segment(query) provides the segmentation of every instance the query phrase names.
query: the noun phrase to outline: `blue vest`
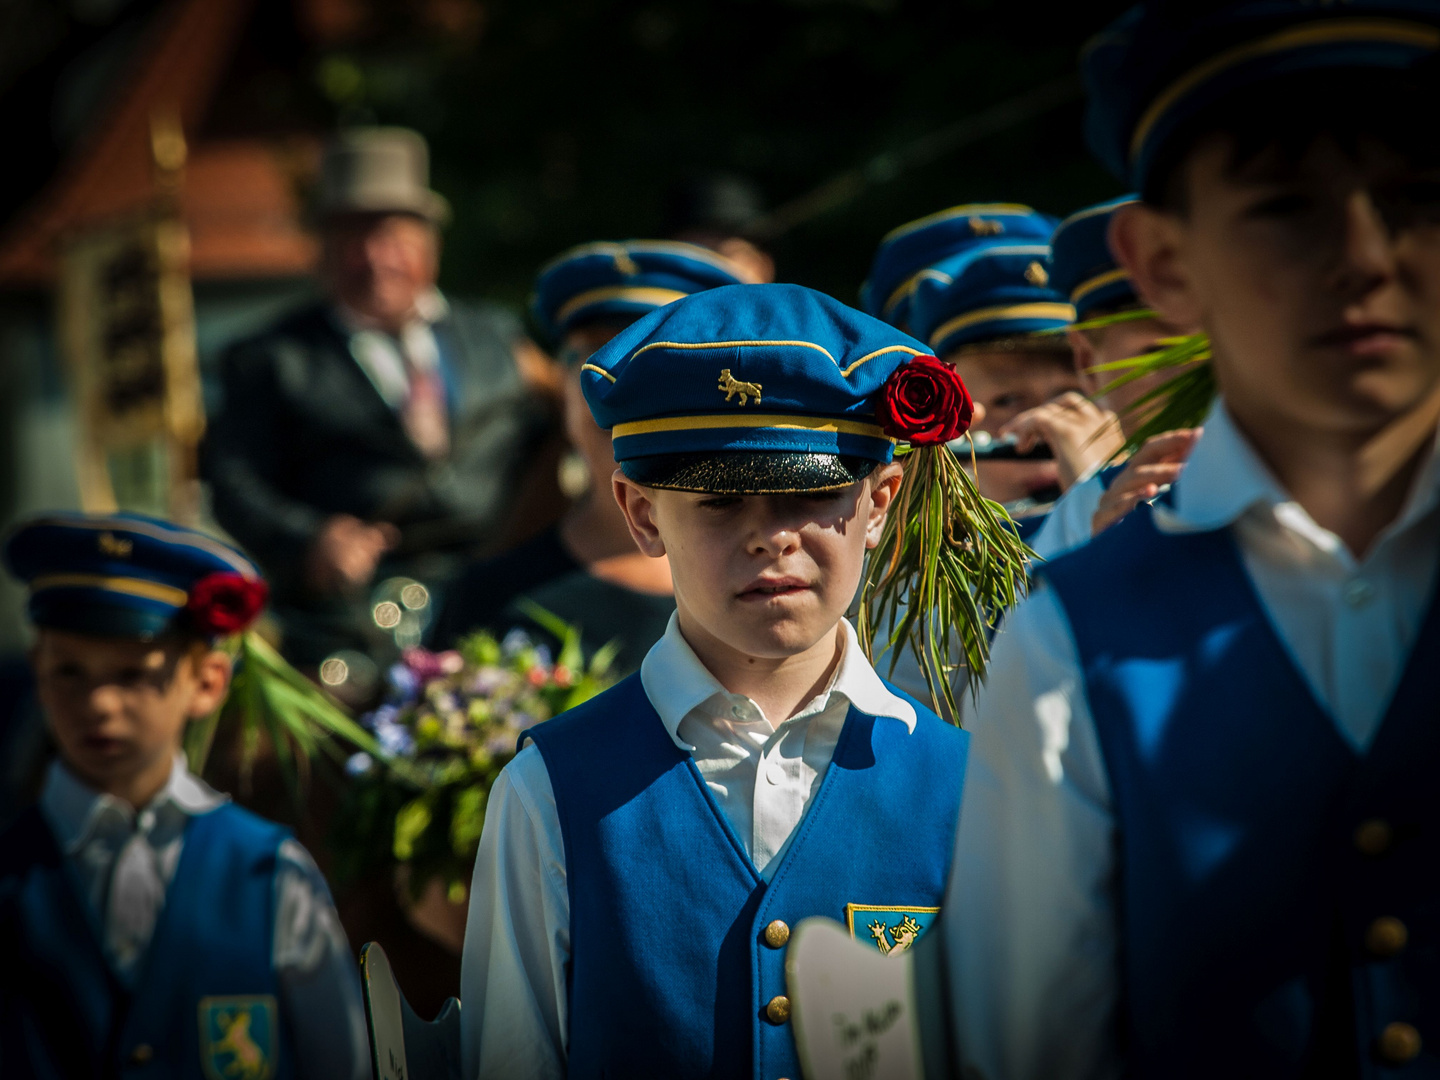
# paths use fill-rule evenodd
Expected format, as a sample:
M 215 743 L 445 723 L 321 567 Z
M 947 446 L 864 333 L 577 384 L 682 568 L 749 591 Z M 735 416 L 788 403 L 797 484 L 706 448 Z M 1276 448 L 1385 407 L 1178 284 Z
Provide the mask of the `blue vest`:
M 1344 739 L 1294 666 L 1260 604 L 1229 531 L 1164 535 L 1142 505 L 1121 523 L 1041 570 L 1059 595 L 1072 627 L 1109 780 L 1118 829 L 1118 903 L 1121 927 L 1123 1045 L 1134 1077 L 1440 1077 L 1440 606 L 1433 602 L 1375 741 L 1363 757 Z M 1423 1052 L 1404 1069 L 1391 1072 L 1376 1055 L 1378 1035 L 1392 1021 L 1415 1025 L 1423 1038 Z M 1408 930 L 1408 943 L 1376 949 L 1372 928 L 1380 917 L 1398 918 Z
M 188 821 L 179 861 L 134 990 L 121 986 L 102 952 L 98 928 L 41 813 L 31 807 L 0 838 L 0 1039 L 0 1075 L 46 1080 L 79 1077 L 181 1080 L 248 1075 L 228 1068 L 258 1052 L 275 1066 L 267 1076 L 279 1080 L 291 1077 L 290 1038 L 280 1014 L 273 962 L 274 886 L 277 851 L 287 831 L 229 803 Z
M 784 947 L 766 944 L 764 928 L 777 918 L 791 927 L 815 914 L 845 920 L 847 903 L 887 909 L 938 908 L 945 890 L 969 737 L 919 706 L 913 734 L 900 721 L 849 710 L 829 769 L 769 884 L 761 878 L 689 756 L 668 736 L 637 675 L 529 733 L 543 756 L 554 790 L 565 846 L 571 921 L 569 1072 L 572 1077 L 800 1077 L 790 1025 L 767 1020 L 766 1004 L 785 992 Z M 866 941 L 869 918 L 855 923 Z

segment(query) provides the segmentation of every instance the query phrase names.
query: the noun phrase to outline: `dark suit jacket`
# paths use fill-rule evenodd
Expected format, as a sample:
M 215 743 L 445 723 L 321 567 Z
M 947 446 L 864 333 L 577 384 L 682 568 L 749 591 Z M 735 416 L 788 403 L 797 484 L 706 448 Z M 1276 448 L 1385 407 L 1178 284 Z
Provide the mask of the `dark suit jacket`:
M 498 306 L 452 302 L 449 315 L 434 327 L 446 375 L 451 421 L 451 452 L 446 460 L 428 462 L 404 432 L 399 416 L 378 393 L 350 351 L 348 338 L 325 304 L 299 309 L 256 337 L 232 345 L 221 361 L 222 398 L 218 414 L 211 417 L 205 457 L 217 520 L 261 562 L 281 599 L 298 595 L 304 553 L 323 521 L 337 512 L 398 525 L 405 537 L 401 547 L 413 553 L 458 545 L 462 537 L 479 549 L 497 538 L 527 459 L 555 424 L 552 408 L 524 386 L 511 348 L 522 333 L 518 320 Z

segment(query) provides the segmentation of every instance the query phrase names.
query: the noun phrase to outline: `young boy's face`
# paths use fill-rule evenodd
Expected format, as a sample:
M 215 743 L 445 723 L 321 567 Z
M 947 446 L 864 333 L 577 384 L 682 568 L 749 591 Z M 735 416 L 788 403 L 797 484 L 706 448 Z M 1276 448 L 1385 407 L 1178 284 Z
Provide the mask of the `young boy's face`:
M 1183 214 L 1146 209 L 1133 230 L 1142 240 L 1131 244 L 1152 301 L 1176 322 L 1203 324 L 1214 345 L 1216 375 L 1232 412 L 1244 425 L 1365 439 L 1424 402 L 1440 385 L 1440 172 L 1417 170 L 1381 143 L 1363 138 L 1347 151 L 1326 135 L 1290 161 L 1269 149 L 1236 169 L 1229 137 L 1217 135 L 1199 144 L 1182 166 L 1188 206 Z
M 1048 402 L 1068 391 L 1078 391 L 1082 388 L 1068 353 L 995 350 L 963 352 L 949 356 L 975 402 L 985 407 L 983 416 L 972 428 L 994 435 L 1017 415 Z M 1053 461 L 997 461 L 980 463 L 976 484 L 986 497 L 1006 504 L 1053 489 L 1058 482 L 1058 469 Z
M 641 549 L 653 556 L 668 555 L 682 627 L 693 642 L 696 634 L 746 657 L 778 659 L 803 653 L 831 634 L 856 595 L 867 550 L 878 544 L 886 512 L 899 486 L 901 470 L 897 464 L 880 467 L 866 479 L 838 491 L 811 494 L 736 496 L 691 493 L 642 487 L 616 473 L 616 493 Z
M 38 697 L 62 757 L 75 773 L 99 790 L 125 796 L 150 779 L 155 790 L 164 782 L 188 721 L 207 715 L 222 702 L 229 683 L 229 658 L 198 643 L 154 642 L 84 635 L 42 627 L 32 654 Z

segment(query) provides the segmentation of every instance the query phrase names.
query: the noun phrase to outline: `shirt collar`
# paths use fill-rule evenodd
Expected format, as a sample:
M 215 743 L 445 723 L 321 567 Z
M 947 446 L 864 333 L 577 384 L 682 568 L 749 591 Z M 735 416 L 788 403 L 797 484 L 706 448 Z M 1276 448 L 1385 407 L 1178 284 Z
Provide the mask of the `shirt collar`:
M 450 308 L 447 300 L 437 287 L 432 287 L 417 296 L 412 313 L 412 322 L 419 322 L 431 326 L 443 320 L 449 313 Z M 373 320 L 336 300 L 331 307 L 336 320 L 348 335 L 365 331 L 381 332 Z
M 1203 433 L 1176 483 L 1172 504 L 1168 508 L 1157 503 L 1157 514 L 1165 518 L 1168 524 L 1180 531 L 1209 531 L 1229 526 L 1255 505 L 1274 506 L 1290 501 L 1284 490 L 1234 423 L 1222 399 L 1217 398 L 1204 421 Z
M 1156 518 L 1161 527 L 1170 532 L 1211 531 L 1231 525 L 1249 511 L 1258 509 L 1269 513 L 1285 527 L 1308 538 L 1318 549 L 1339 553 L 1344 543 L 1315 522 L 1273 475 L 1230 415 L 1223 399 L 1217 397 L 1204 423 L 1203 433 L 1175 486 L 1172 506 L 1156 503 Z M 1401 532 L 1440 504 L 1440 439 L 1436 440 L 1414 481 L 1401 514 L 1383 535 Z
M 73 854 L 88 843 L 100 822 L 107 817 L 116 815 L 131 824 L 139 815 L 128 804 L 114 796 L 96 791 L 74 774 L 58 757 L 50 764 L 40 799 L 40 806 L 62 849 L 68 854 Z M 183 755 L 177 754 L 165 786 L 142 811 L 158 812 L 166 807 L 173 807 L 180 812 L 191 816 L 208 812 L 226 801 L 226 797 L 217 792 L 189 771 Z
M 663 637 L 652 647 L 643 660 L 640 675 L 645 692 L 673 741 L 688 752 L 694 750 L 677 735 L 681 721 L 691 712 L 717 698 L 745 700 L 742 695 L 731 694 L 703 664 L 680 632 L 677 614 L 672 614 Z M 840 694 L 857 709 L 868 714 L 900 719 L 912 733 L 917 720 L 913 705 L 891 692 L 866 660 L 852 624 L 842 618 L 844 641 L 841 660 L 828 688 L 797 715 L 811 715 L 823 708 L 832 694 Z

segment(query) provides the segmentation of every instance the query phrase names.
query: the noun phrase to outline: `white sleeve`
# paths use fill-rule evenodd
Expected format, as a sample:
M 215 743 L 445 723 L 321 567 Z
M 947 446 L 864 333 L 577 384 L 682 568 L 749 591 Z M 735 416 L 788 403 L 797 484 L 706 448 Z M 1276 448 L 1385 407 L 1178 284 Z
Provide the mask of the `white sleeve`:
M 957 1043 L 964 1062 L 988 1080 L 1097 1080 L 1117 1075 L 1116 1007 L 1119 982 L 1114 887 L 1114 826 L 1105 771 L 1068 622 L 1056 595 L 1042 582 L 1010 616 L 997 637 L 985 686 L 965 716 L 972 742 L 944 918 Z
M 1074 485 L 1055 503 L 1046 519 L 1032 540 L 1031 547 L 1042 559 L 1053 560 L 1091 540 L 1093 517 L 1106 490 L 1097 471 Z
M 570 919 L 563 840 L 552 785 L 538 748 L 528 744 L 501 772 L 491 789 L 472 884 L 462 963 L 462 1075 L 468 1080 L 519 1077 L 560 1080 L 566 1070 L 567 995 L 565 971 L 570 952 Z
M 325 881 L 308 852 L 296 841 L 287 838 L 279 848 L 275 883 L 276 905 L 273 952 L 282 1006 L 295 1042 L 298 1075 L 335 1077 L 339 1080 L 360 1080 L 371 1076 L 370 1049 L 357 967 Z

